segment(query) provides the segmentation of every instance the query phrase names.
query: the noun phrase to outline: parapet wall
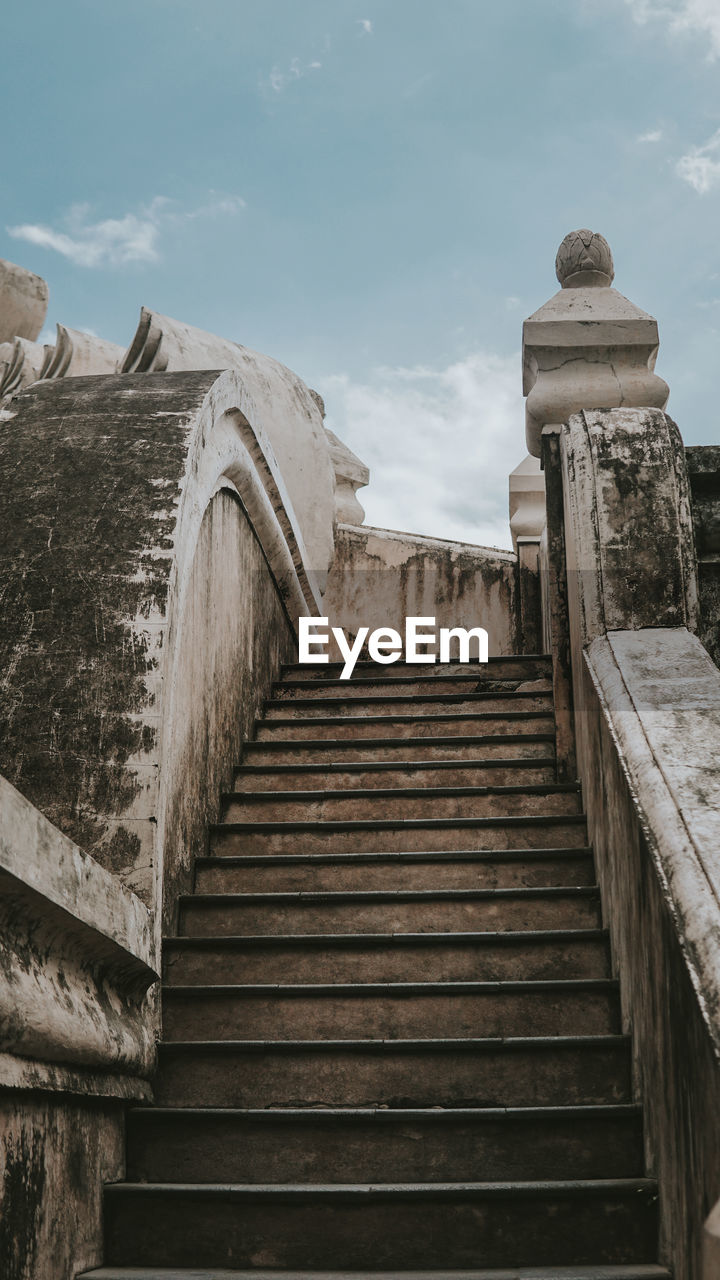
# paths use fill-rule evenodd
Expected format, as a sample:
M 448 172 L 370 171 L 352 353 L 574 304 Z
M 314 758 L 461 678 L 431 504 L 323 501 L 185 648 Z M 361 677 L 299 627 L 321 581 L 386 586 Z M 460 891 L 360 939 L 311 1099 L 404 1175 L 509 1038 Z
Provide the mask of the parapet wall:
M 361 626 L 393 628 L 404 634 L 406 616 L 435 616 L 438 627 L 483 627 L 488 631 L 490 656 L 518 653 L 518 583 L 517 556 L 512 552 L 369 527 L 339 524 L 336 535 L 336 551 L 323 600 L 323 615 L 329 617 L 330 625 L 342 627 L 348 636 L 354 637 Z

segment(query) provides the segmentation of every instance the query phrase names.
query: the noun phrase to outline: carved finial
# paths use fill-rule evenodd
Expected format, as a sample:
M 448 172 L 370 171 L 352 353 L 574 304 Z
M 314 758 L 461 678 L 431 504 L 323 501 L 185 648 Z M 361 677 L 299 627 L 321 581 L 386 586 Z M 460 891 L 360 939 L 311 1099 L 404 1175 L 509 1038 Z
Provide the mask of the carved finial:
M 612 254 L 609 244 L 601 234 L 585 229 L 570 232 L 563 240 L 558 250 L 555 264 L 557 278 L 563 288 L 592 287 L 610 287 L 614 278 L 614 267 Z

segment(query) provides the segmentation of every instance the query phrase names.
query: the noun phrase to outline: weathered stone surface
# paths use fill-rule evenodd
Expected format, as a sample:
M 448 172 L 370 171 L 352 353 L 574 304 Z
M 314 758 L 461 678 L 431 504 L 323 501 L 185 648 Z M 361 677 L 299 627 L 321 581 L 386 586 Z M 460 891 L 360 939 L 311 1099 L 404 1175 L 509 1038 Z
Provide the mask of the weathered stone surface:
M 86 376 L 117 372 L 124 354 L 124 348 L 100 338 L 57 324 L 57 337 L 55 347 L 45 347 L 46 356 L 38 377 L 44 380 L 68 376 Z
M 682 441 L 674 421 L 658 410 L 619 409 L 610 411 L 586 411 L 573 416 L 561 432 L 568 580 L 571 613 L 575 609 L 581 645 L 611 629 L 675 626 L 697 627 L 698 595 L 688 482 Z
M 305 563 L 317 578 L 318 588 L 322 591 L 333 547 L 334 474 L 321 412 L 311 392 L 298 376 L 274 359 L 143 307 L 137 331 L 122 363 L 122 372 L 129 373 L 215 369 L 235 369 L 246 393 L 257 407 L 281 477 L 298 520 L 306 553 Z
M 41 369 L 49 351 L 54 349 L 17 337 L 13 342 L 7 342 L 0 346 L 0 400 L 12 395 L 35 382 L 39 377 Z
M 603 238 L 581 230 L 565 238 L 558 254 L 558 275 L 563 287 L 554 297 L 525 321 L 523 328 L 523 389 L 526 396 L 526 439 L 529 453 L 540 458 L 540 437 L 544 425 L 565 423 L 571 415 L 583 409 L 646 406 L 665 408 L 669 392 L 666 383 L 654 373 L 659 341 L 656 321 L 610 287 L 613 269 L 609 247 Z
M 0 777 L 0 937 L 2 941 L 0 971 L 0 1051 L 34 1059 L 149 1077 L 155 1061 L 152 1006 L 144 996 L 157 978 L 152 923 L 144 905 L 121 887 L 118 881 L 68 840 L 4 779 Z M 16 1084 L 12 1067 L 6 1080 L 0 1066 L 0 1084 Z
M 511 552 L 368 527 L 339 526 L 336 535 L 336 550 L 323 599 L 323 616 L 329 616 L 331 626 L 340 626 L 353 637 L 361 626 L 394 628 L 404 634 L 406 616 L 435 617 L 437 627 L 483 627 L 488 631 L 490 656 L 517 653 L 517 557 Z M 334 644 L 329 648 L 331 662 L 340 656 Z M 400 663 L 388 669 L 397 672 Z
M 281 662 L 292 656 L 292 629 L 286 613 L 317 612 L 300 529 L 262 425 L 262 413 L 234 374 L 197 373 L 70 379 L 37 385 L 13 401 L 12 418 L 0 438 L 1 513 L 7 533 L 0 568 L 4 604 L 3 659 L 7 673 L 3 693 L 5 728 L 0 767 L 60 828 L 153 903 L 157 898 L 163 849 L 170 846 L 178 867 L 187 867 L 192 845 L 211 813 L 203 812 L 207 747 L 218 747 L 216 785 L 224 769 L 228 785 L 242 734 Z M 37 459 L 52 451 L 54 470 L 38 469 Z
M 11 342 L 17 337 L 34 341 L 40 333 L 46 316 L 49 293 L 47 284 L 42 278 L 24 268 L 6 260 L 0 259 L 0 343 Z
M 582 686 L 576 686 L 576 715 L 590 838 L 593 843 L 617 968 L 621 974 L 625 1025 L 634 1031 L 638 1091 L 645 1105 L 647 1150 L 659 1177 L 662 1255 L 678 1280 L 694 1280 L 701 1273 L 702 1221 L 720 1192 L 720 1157 L 714 1120 L 720 1111 L 720 910 L 718 906 L 718 781 L 716 763 L 720 755 L 720 674 L 696 638 L 680 628 L 611 633 L 595 640 L 588 650 Z
M 102 1262 L 102 1183 L 118 1180 L 124 1173 L 124 1118 L 118 1103 L 29 1093 L 6 1093 L 0 1096 L 0 1258 L 3 1280 L 73 1280 L 78 1271 Z
M 357 489 L 366 486 L 369 482 L 370 474 L 368 468 L 360 460 L 333 432 L 326 428 L 326 433 L 329 443 L 331 461 L 334 469 L 336 485 L 335 492 L 335 517 L 338 522 L 353 525 L 362 525 L 365 513 L 356 495 Z

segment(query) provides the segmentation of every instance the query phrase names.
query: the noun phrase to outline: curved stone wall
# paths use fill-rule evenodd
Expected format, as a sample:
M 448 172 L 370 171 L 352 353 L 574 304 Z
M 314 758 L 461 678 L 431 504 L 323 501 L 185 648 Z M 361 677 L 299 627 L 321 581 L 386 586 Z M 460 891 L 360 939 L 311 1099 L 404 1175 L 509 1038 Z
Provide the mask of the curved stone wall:
M 90 377 L 38 383 L 15 398 L 0 423 L 0 521 L 8 532 L 0 557 L 2 708 L 5 732 L 0 749 L 0 771 L 66 834 L 154 907 L 160 903 L 164 857 L 168 860 L 168 884 L 177 888 L 217 803 L 219 778 L 235 764 L 240 742 L 281 661 L 292 656 L 296 617 L 320 612 L 313 571 L 324 572 L 328 562 L 312 564 L 298 519 L 265 426 L 269 405 L 253 398 L 239 373 L 191 372 Z M 300 449 L 308 418 L 303 414 L 284 424 Z M 313 477 L 332 511 L 332 474 Z

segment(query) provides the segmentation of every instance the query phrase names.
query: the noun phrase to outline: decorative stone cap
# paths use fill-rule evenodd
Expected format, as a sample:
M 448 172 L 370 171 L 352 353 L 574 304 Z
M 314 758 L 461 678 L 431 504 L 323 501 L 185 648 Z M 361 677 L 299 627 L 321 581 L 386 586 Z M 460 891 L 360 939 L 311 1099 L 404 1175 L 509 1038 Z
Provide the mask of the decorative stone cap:
M 523 323 L 523 390 L 526 397 L 526 440 L 530 454 L 539 458 L 541 433 L 545 425 L 567 422 L 571 414 L 590 409 L 649 407 L 664 409 L 669 394 L 667 384 L 653 372 L 659 344 L 657 321 L 610 286 L 614 276 L 613 256 L 605 237 L 584 228 L 566 235 L 556 256 L 556 272 L 562 288 Z
M 556 257 L 555 266 L 557 278 L 563 288 L 592 287 L 610 286 L 614 278 L 614 266 L 612 254 L 609 244 L 601 234 L 585 229 L 581 229 L 569 233 L 561 243 Z

